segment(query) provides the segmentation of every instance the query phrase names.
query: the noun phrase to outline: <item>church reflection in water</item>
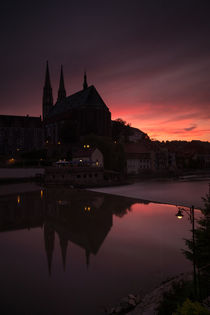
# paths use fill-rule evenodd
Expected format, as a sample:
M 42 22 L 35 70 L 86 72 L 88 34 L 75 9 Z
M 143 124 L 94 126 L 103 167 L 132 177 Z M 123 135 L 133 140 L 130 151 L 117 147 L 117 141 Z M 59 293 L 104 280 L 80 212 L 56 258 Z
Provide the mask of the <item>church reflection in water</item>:
M 68 245 L 71 242 L 83 248 L 85 252 L 87 266 L 90 264 L 90 254 L 96 255 L 113 225 L 113 215 L 121 217 L 131 210 L 131 205 L 138 201 L 132 199 L 101 194 L 87 191 L 61 188 L 47 188 L 34 192 L 4 196 L 0 198 L 0 232 L 6 232 L 24 229 L 29 229 L 37 227 L 42 227 L 43 229 L 45 248 L 47 258 L 49 274 L 51 274 L 51 268 L 52 264 L 55 240 L 55 235 L 58 234 L 63 264 L 63 268 L 65 271 Z

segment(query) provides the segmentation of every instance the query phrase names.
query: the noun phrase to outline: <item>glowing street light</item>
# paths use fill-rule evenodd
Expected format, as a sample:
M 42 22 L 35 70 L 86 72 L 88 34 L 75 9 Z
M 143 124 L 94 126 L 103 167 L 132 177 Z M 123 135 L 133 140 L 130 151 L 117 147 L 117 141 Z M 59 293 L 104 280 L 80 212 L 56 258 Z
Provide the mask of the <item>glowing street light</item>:
M 178 219 L 182 219 L 183 217 L 182 211 L 179 209 L 179 210 L 176 215 L 176 216 Z

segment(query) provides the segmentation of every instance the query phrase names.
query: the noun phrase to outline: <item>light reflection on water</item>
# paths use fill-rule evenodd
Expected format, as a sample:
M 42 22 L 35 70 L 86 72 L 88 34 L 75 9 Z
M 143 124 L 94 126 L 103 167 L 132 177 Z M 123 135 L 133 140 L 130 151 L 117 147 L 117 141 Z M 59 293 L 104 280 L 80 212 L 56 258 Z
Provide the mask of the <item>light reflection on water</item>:
M 190 264 L 181 253 L 184 243 L 183 238 L 189 238 L 191 226 L 186 216 L 180 221 L 176 216 L 177 210 L 175 206 L 150 203 L 141 203 L 137 200 L 85 191 L 49 188 L 36 191 L 0 197 L 0 249 L 2 257 L 0 261 L 2 296 L 0 309 L 2 314 L 49 314 L 100 314 L 104 306 L 117 303 L 122 297 L 132 293 L 149 290 L 167 278 L 182 272 L 192 270 Z

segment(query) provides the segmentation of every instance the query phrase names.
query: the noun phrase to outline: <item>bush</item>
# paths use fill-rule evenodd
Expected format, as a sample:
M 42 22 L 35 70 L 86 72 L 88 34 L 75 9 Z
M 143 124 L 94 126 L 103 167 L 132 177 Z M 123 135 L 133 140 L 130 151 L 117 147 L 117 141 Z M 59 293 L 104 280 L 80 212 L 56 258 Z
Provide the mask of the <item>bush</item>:
M 186 299 L 182 305 L 183 306 L 179 306 L 175 314 L 173 315 L 209 315 L 210 313 L 208 310 L 203 307 L 200 303 L 196 302 L 194 302 L 190 301 L 192 300 Z

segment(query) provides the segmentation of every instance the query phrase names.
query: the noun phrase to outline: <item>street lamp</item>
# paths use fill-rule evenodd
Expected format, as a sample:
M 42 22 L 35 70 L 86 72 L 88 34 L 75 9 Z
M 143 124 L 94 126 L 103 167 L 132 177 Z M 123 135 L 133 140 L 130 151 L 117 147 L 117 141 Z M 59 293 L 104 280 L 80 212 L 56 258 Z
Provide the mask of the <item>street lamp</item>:
M 177 211 L 176 216 L 178 219 L 182 219 L 184 216 L 183 212 L 187 214 L 188 215 L 191 222 L 193 226 L 194 229 L 194 207 L 193 204 L 191 208 L 186 208 L 178 207 L 178 213 Z
M 181 210 L 179 209 L 176 215 L 176 216 L 178 219 L 182 219 L 183 218 L 183 214 Z

